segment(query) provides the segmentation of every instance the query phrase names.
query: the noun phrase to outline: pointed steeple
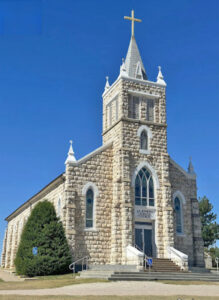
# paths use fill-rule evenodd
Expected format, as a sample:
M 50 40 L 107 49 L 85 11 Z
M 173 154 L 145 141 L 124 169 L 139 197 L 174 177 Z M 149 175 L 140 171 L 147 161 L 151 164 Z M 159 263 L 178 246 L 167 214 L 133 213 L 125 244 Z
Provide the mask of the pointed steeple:
M 132 36 L 130 42 L 125 62 L 126 71 L 129 77 L 147 80 L 147 76 L 146 73 L 140 54 L 136 41 L 134 36 Z
M 65 162 L 65 164 L 71 164 L 76 162 L 76 160 L 73 149 L 72 144 L 72 140 L 70 140 L 70 145 L 68 154 L 67 158 Z
M 189 174 L 196 175 L 195 170 L 194 172 L 194 168 L 192 162 L 192 158 L 191 157 L 189 158 L 190 162 L 189 160 L 188 172 Z

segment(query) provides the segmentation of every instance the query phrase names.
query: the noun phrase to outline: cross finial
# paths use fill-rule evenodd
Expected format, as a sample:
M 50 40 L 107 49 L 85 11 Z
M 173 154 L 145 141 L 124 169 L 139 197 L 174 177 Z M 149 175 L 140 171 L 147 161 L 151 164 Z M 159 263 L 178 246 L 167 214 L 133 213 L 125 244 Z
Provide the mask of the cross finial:
M 124 19 L 131 20 L 132 24 L 131 22 L 131 29 L 132 27 L 131 33 L 132 31 L 132 37 L 134 37 L 134 22 L 142 22 L 142 20 L 134 18 L 134 10 L 132 10 L 131 13 L 131 17 L 125 16 L 124 15 Z
M 71 146 L 73 143 L 73 141 L 71 140 L 69 142 Z

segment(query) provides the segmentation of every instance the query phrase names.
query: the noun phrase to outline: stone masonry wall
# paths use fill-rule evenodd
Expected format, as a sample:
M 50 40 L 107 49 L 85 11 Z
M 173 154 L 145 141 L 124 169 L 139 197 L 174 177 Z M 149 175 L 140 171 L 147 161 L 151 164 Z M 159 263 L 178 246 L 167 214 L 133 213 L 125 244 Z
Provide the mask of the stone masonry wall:
M 89 255 L 91 264 L 103 264 L 110 263 L 111 239 L 111 217 L 112 195 L 112 145 L 110 147 L 91 157 L 87 160 L 77 165 L 67 165 L 68 181 L 68 187 L 66 184 L 66 188 L 68 191 L 68 197 L 66 197 L 66 208 L 70 205 L 67 224 L 72 227 L 67 229 L 67 234 L 72 251 L 73 259 L 76 260 L 88 255 Z M 86 195 L 83 195 L 82 191 L 85 185 L 90 183 L 95 184 L 98 190 L 99 194 L 94 201 L 94 220 L 95 224 L 94 228 L 85 229 L 86 199 Z
M 201 227 L 200 220 L 199 211 L 196 207 L 198 203 L 197 200 L 197 193 L 196 180 L 190 178 L 180 171 L 174 164 L 170 162 L 170 176 L 172 196 L 172 205 L 174 206 L 174 202 L 173 196 L 175 192 L 180 191 L 183 195 L 185 199 L 185 203 L 181 202 L 182 203 L 183 215 L 182 219 L 183 221 L 183 234 L 177 234 L 175 226 L 175 214 L 174 217 L 174 247 L 180 251 L 188 255 L 189 259 L 189 265 L 204 266 L 204 260 L 203 253 L 204 255 L 203 242 L 201 236 Z

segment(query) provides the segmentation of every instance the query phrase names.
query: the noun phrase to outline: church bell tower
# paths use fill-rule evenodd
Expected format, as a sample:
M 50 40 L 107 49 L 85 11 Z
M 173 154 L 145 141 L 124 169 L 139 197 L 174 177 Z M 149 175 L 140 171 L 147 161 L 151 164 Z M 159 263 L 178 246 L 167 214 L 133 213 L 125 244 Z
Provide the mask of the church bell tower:
M 149 81 L 134 35 L 134 22 L 142 22 L 134 17 L 134 11 L 132 11 L 132 16 L 124 19 L 131 20 L 132 28 L 130 41 L 126 57 L 122 62 L 119 75 L 115 82 L 110 85 L 107 76 L 105 88 L 103 95 L 103 144 L 113 141 L 113 192 L 111 246 L 111 263 L 125 263 L 125 250 L 128 245 L 134 245 L 136 242 L 136 226 L 140 221 L 151 222 L 152 230 L 153 250 L 153 256 L 162 257 L 166 255 L 165 250 L 169 246 L 173 245 L 174 239 L 173 227 L 168 225 L 173 223 L 172 217 L 173 213 L 171 203 L 171 194 L 169 178 L 169 157 L 167 152 L 166 115 L 166 84 L 159 66 L 157 81 Z M 136 206 L 138 199 L 136 199 L 135 177 L 138 169 L 144 166 L 153 177 L 154 193 L 154 199 L 150 199 L 150 207 L 148 199 L 145 203 L 141 201 L 140 206 Z M 148 216 L 144 221 L 136 211 Z

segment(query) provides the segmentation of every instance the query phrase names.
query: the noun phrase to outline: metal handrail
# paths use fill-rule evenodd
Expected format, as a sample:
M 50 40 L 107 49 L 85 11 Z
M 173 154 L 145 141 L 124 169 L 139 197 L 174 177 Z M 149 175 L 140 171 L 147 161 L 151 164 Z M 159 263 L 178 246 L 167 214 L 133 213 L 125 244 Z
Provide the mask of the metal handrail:
M 149 258 L 151 257 L 149 257 L 144 253 L 143 249 L 141 249 L 136 243 L 134 246 L 137 250 L 141 251 L 144 255 L 144 266 L 146 270 L 147 266 L 147 259 Z
M 88 262 L 90 257 L 88 256 L 84 256 L 84 257 L 79 259 L 75 261 L 69 265 L 69 269 L 73 271 L 73 275 L 75 273 L 75 269 L 76 263 L 80 262 L 81 260 L 82 264 L 82 272 L 83 270 L 84 262 L 86 265 L 86 271 L 88 268 Z

